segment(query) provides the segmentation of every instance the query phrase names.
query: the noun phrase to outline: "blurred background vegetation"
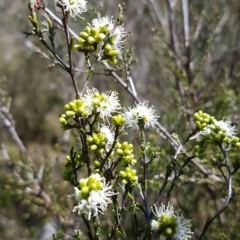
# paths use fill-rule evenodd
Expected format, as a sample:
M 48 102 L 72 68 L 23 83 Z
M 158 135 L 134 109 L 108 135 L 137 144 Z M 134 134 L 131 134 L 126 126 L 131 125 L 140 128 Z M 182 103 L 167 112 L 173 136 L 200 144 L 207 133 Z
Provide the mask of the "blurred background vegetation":
M 1 183 L 0 196 L 0 239 L 46 239 L 45 234 L 54 233 L 61 239 L 71 239 L 72 229 L 79 226 L 71 211 L 74 202 L 66 196 L 73 192 L 72 186 L 62 180 L 61 167 L 72 143 L 68 133 L 63 132 L 58 121 L 58 116 L 63 110 L 64 104 L 75 97 L 69 76 L 60 68 L 47 59 L 50 55 L 33 36 L 27 38 L 23 32 L 32 28 L 28 20 L 28 10 L 26 1 L 21 0 L 15 1 L 0 0 L 0 34 L 0 94 L 1 112 L 15 127 L 17 133 L 22 142 L 23 150 L 13 139 L 10 128 L 0 118 L 0 179 Z M 126 49 L 133 47 L 133 58 L 137 58 L 137 63 L 129 69 L 135 83 L 140 99 L 149 101 L 161 116 L 160 123 L 171 133 L 176 133 L 183 141 L 194 128 L 192 117 L 193 113 L 201 109 L 220 119 L 230 119 L 237 127 L 239 132 L 240 108 L 240 0 L 203 0 L 199 1 L 169 0 L 155 0 L 135 1 L 125 0 L 125 28 L 132 33 L 126 44 Z M 207 179 L 199 181 L 205 177 L 192 165 L 174 190 L 172 202 L 181 209 L 183 215 L 191 220 L 194 233 L 193 239 L 198 239 L 205 221 L 219 209 L 226 194 L 226 188 L 224 184 Z M 233 197 L 227 210 L 214 221 L 204 239 L 240 239 L 240 204 L 239 200 L 240 190 L 240 176 L 237 172 L 234 177 Z M 97 68 L 90 84 L 102 91 L 117 90 L 124 107 L 133 105 L 134 101 L 125 90 L 118 86 L 112 77 L 102 74 L 102 68 Z M 161 151 L 162 157 L 153 167 L 151 175 L 160 174 L 174 153 L 173 147 L 155 131 L 151 131 L 148 136 L 157 150 Z M 118 5 L 124 1 L 96 0 L 88 0 L 91 9 L 96 9 L 103 15 L 116 16 Z M 87 75 L 84 56 L 79 53 L 74 56 L 75 67 L 84 70 L 76 75 L 80 89 L 84 85 Z M 70 25 L 78 34 L 97 13 L 89 10 L 84 16 L 86 20 L 71 21 Z M 56 34 L 56 50 L 61 57 L 66 59 L 66 49 L 59 30 Z M 200 162 L 215 174 L 221 176 L 207 158 Z M 58 13 L 53 0 L 44 1 L 53 12 Z M 151 182 L 156 192 L 162 184 L 161 180 Z M 31 42 L 47 55 L 42 56 L 32 47 Z M 189 11 L 185 9 L 183 2 L 189 2 Z M 189 12 L 189 25 L 185 20 Z M 119 70 L 119 74 L 124 77 L 124 71 Z

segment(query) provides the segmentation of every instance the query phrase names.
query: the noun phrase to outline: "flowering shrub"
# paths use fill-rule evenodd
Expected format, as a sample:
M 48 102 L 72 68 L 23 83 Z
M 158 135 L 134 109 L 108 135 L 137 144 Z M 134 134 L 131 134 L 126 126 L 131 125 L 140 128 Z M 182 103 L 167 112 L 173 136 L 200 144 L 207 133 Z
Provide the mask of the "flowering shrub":
M 119 5 L 117 16 L 103 16 L 98 12 L 94 19 L 87 22 L 84 18 L 85 12 L 93 10 L 91 1 L 79 0 L 54 0 L 60 19 L 40 1 L 33 1 L 29 2 L 31 30 L 26 34 L 36 36 L 50 57 L 46 56 L 39 50 L 42 56 L 52 61 L 53 67 L 60 66 L 68 75 L 74 96 L 65 103 L 59 116 L 59 123 L 64 131 L 71 133 L 71 139 L 62 150 L 66 156 L 61 166 L 63 179 L 72 193 L 61 192 L 64 201 L 68 202 L 67 209 L 69 216 L 68 221 L 59 214 L 62 205 L 52 207 L 52 202 L 58 202 L 57 198 L 48 200 L 40 182 L 33 188 L 26 187 L 26 193 L 33 194 L 33 189 L 38 189 L 37 195 L 43 195 L 43 202 L 49 202 L 46 208 L 57 220 L 60 233 L 54 233 L 52 239 L 68 238 L 97 240 L 104 239 L 154 239 L 173 240 L 204 239 L 213 223 L 227 208 L 231 203 L 233 192 L 233 177 L 240 167 L 239 160 L 240 143 L 236 124 L 221 115 L 220 119 L 201 110 L 195 110 L 196 95 L 193 95 L 191 82 L 193 76 L 191 59 L 186 60 L 189 46 L 189 34 L 184 25 L 184 46 L 185 58 L 179 58 L 173 31 L 172 33 L 170 54 L 177 61 L 171 71 L 176 74 L 179 93 L 187 92 L 178 98 L 190 95 L 192 106 L 182 106 L 187 122 L 187 129 L 182 125 L 186 134 L 169 133 L 173 131 L 178 132 L 178 116 L 173 117 L 174 126 L 170 131 L 163 127 L 164 117 L 160 108 L 149 101 L 140 101 L 130 71 L 134 63 L 132 49 L 125 48 L 125 43 L 130 36 L 125 27 L 123 14 L 124 6 Z M 211 217 L 200 223 L 195 213 L 187 210 L 192 199 L 184 193 L 192 183 L 191 189 L 206 185 L 217 206 Z M 97 88 L 93 76 L 99 72 L 113 79 L 106 92 L 102 92 Z M 80 83 L 77 79 L 77 73 L 83 71 L 76 67 L 76 58 L 84 55 L 87 72 L 86 82 Z M 65 38 L 64 56 L 58 55 L 58 33 L 63 33 Z M 80 33 L 76 34 L 71 28 L 71 18 L 80 23 Z M 127 105 L 123 98 L 126 94 L 133 98 L 133 103 Z M 218 184 L 226 186 L 218 193 L 213 190 Z M 116 90 L 111 89 L 113 85 L 124 87 L 122 91 Z M 182 1 L 184 17 L 186 8 L 187 1 Z M 165 149 L 160 146 L 160 137 L 164 144 Z M 168 103 L 159 100 L 159 105 Z M 171 114 L 170 108 L 165 114 Z M 175 26 L 171 26 L 172 32 Z M 31 172 L 31 176 L 37 175 Z

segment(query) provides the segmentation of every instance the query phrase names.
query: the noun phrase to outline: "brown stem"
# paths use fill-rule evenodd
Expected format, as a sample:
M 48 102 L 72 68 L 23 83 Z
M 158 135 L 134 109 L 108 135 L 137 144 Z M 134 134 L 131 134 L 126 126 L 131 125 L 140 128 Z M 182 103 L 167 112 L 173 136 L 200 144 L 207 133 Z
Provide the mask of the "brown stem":
M 69 31 L 67 24 L 68 18 L 68 17 L 64 10 L 64 7 L 61 7 L 62 12 L 63 16 L 62 22 L 63 24 L 65 35 L 67 43 L 68 48 L 69 66 L 67 70 L 71 77 L 75 92 L 76 95 L 76 99 L 79 99 L 80 97 L 80 96 L 76 80 L 75 79 L 73 66 L 72 53 L 70 44 Z

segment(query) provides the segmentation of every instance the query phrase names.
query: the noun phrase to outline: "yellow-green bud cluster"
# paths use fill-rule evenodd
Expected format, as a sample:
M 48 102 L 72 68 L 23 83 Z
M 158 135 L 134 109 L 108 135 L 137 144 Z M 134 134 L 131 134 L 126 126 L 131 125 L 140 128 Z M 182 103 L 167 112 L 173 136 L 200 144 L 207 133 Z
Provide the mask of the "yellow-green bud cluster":
M 104 184 L 97 179 L 96 179 L 94 175 L 87 178 L 84 178 L 79 181 L 80 191 L 81 198 L 86 199 L 89 197 L 89 193 L 92 191 L 95 191 L 102 190 Z
M 115 147 L 116 147 L 116 153 L 118 158 L 123 164 L 128 166 L 129 165 L 135 165 L 137 161 L 134 157 L 133 150 L 133 145 L 128 143 L 127 141 L 126 141 L 122 143 L 122 144 L 118 142 Z
M 205 157 L 205 153 L 207 146 L 208 145 L 204 144 L 202 145 L 198 145 L 194 146 L 193 151 L 194 156 L 199 158 L 201 159 Z
M 92 107 L 94 112 L 97 112 L 97 110 L 101 105 L 101 103 L 106 101 L 108 98 L 108 96 L 107 95 L 103 93 L 101 94 L 97 92 L 95 92 L 92 97 Z
M 63 179 L 67 181 L 74 182 L 75 178 L 74 176 L 73 165 L 76 170 L 84 165 L 84 162 L 81 154 L 76 154 L 74 158 L 74 159 L 69 156 L 71 155 L 67 155 L 66 158 L 66 163 L 64 164 L 63 171 Z
M 239 151 L 240 149 L 240 139 L 237 137 L 233 137 L 231 140 L 231 144 L 237 148 Z
M 214 130 L 216 121 L 216 119 L 212 116 L 200 110 L 201 111 L 196 112 L 194 115 L 194 119 L 196 126 L 197 130 L 201 131 L 205 131 L 207 128 L 208 127 L 213 130 Z
M 137 175 L 137 171 L 136 170 L 129 167 L 127 167 L 124 171 L 120 171 L 119 176 L 122 181 L 122 182 L 124 185 L 135 186 L 137 183 L 138 179 Z
M 194 120 L 196 124 L 196 129 L 201 132 L 202 132 L 202 134 L 205 138 L 206 139 L 211 142 L 221 142 L 225 143 L 234 147 L 240 148 L 240 142 L 238 137 L 234 136 L 236 133 L 235 126 L 232 126 L 230 121 L 223 121 L 225 120 L 218 121 L 212 116 L 208 114 L 201 111 L 194 113 Z
M 89 116 L 89 112 L 88 110 L 85 102 L 79 99 L 75 100 L 74 100 L 64 106 L 65 110 L 66 110 L 64 114 L 61 114 L 59 118 L 59 122 L 64 126 L 68 124 L 70 120 L 74 119 L 76 117 L 85 118 Z
M 119 52 L 115 47 L 115 42 L 116 36 L 112 35 L 111 37 L 111 33 L 109 30 L 108 25 L 104 25 L 97 28 L 96 27 L 88 26 L 79 34 L 78 44 L 74 46 L 75 49 L 80 52 L 96 52 L 97 48 L 100 43 L 102 44 L 103 58 L 104 59 L 108 60 L 109 63 L 115 64 L 117 63 L 117 59 L 116 58 L 119 53 Z
M 104 44 L 103 49 L 104 59 L 107 59 L 109 63 L 113 64 L 117 64 L 117 57 L 119 53 L 120 52 L 116 49 L 114 49 L 114 37 L 110 37 L 106 43 Z
M 105 134 L 100 132 L 98 133 L 93 133 L 92 136 L 88 137 L 87 139 L 87 143 L 90 147 L 91 150 L 99 153 L 104 153 L 105 151 L 105 147 L 108 141 L 108 139 L 107 139 Z
M 95 28 L 90 26 L 88 26 L 83 30 L 85 31 L 80 32 L 79 36 L 80 36 L 78 40 L 78 44 L 74 46 L 75 49 L 81 52 L 93 52 L 97 50 L 97 44 L 98 44 L 103 41 L 106 37 L 106 33 L 105 35 L 104 32 L 101 32 L 100 29 Z
M 177 225 L 177 217 L 175 215 L 171 215 L 164 213 L 163 213 L 160 218 L 159 218 L 157 222 L 158 222 L 158 228 L 156 229 L 157 231 L 158 232 L 167 239 L 171 236 L 172 236 L 176 233 Z
M 126 121 L 126 119 L 120 114 L 117 115 L 112 117 L 113 122 L 115 126 L 122 126 Z

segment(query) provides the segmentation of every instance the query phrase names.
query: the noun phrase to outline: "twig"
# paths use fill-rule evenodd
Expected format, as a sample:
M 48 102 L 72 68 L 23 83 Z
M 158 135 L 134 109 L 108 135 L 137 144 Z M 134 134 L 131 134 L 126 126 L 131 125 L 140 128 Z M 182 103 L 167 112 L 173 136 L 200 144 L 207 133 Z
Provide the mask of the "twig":
M 70 74 L 74 88 L 76 96 L 76 99 L 79 99 L 80 97 L 80 95 L 77 84 L 75 79 L 73 67 L 72 52 L 71 48 L 70 43 L 69 29 L 67 23 L 67 16 L 64 10 L 64 8 L 65 7 L 61 6 L 63 18 L 62 21 L 64 29 L 66 39 L 67 43 L 68 50 L 69 64 L 68 73 Z
M 12 120 L 12 117 L 10 113 L 8 111 L 4 106 L 1 106 L 0 109 L 0 119 L 3 123 L 5 127 L 6 127 L 8 131 L 11 135 L 17 146 L 21 152 L 25 154 L 30 165 L 33 166 L 33 163 L 31 158 L 28 154 L 26 149 L 18 135 L 14 127 L 14 126 L 11 121 L 9 121 L 8 117 L 6 115 L 7 112 L 10 117 Z
M 166 2 L 168 13 L 169 24 L 170 32 L 170 40 L 173 52 L 174 52 L 177 57 L 179 57 L 180 50 L 179 49 L 179 42 L 178 40 L 176 26 L 175 21 L 175 17 L 172 11 L 172 7 L 171 6 L 169 0 L 166 0 Z M 179 60 L 178 62 L 178 66 L 180 64 Z

